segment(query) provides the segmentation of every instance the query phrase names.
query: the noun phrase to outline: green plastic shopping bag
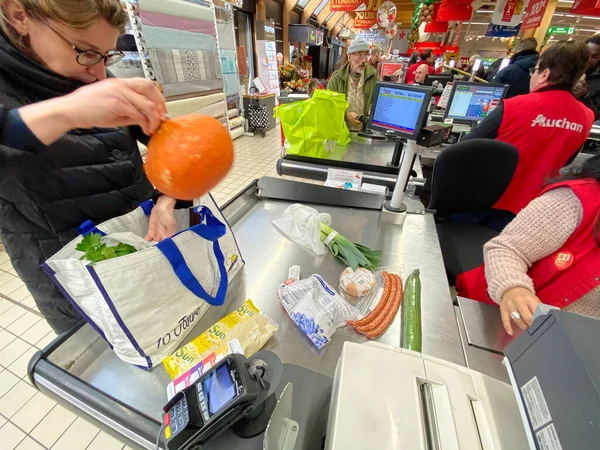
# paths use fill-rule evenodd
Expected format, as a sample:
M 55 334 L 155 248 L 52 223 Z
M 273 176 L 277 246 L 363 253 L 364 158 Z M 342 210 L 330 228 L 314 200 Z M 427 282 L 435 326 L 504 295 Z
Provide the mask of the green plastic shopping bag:
M 350 141 L 350 134 L 344 119 L 348 104 L 344 95 L 332 91 L 316 89 L 311 98 L 303 101 L 280 105 L 275 112 L 275 116 L 280 118 L 280 122 L 286 138 L 289 143 L 288 153 L 303 156 L 327 159 L 331 158 L 338 147 L 347 145 Z

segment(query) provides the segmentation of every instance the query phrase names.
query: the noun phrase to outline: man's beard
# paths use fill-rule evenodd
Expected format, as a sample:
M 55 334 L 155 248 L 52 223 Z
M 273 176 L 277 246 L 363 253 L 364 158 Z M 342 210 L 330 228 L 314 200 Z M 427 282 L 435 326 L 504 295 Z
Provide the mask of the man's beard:
M 356 66 L 356 67 L 353 71 L 354 74 L 357 75 L 362 75 L 362 72 L 363 74 L 365 68 L 365 64 L 363 64 Z

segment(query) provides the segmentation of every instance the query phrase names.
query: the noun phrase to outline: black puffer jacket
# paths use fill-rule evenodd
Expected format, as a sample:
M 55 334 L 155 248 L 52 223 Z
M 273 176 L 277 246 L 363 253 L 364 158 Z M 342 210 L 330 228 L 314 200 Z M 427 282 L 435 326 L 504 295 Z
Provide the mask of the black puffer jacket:
M 511 58 L 509 66 L 499 71 L 492 81 L 495 83 L 509 84 L 509 87 L 505 98 L 511 98 L 518 95 L 527 94 L 531 91 L 529 86 L 530 78 L 529 69 L 535 67 L 540 54 L 534 50 L 525 50 L 520 52 L 515 53 Z
M 7 136 L 0 136 L 0 236 L 16 270 L 33 295 L 40 310 L 56 331 L 64 331 L 79 320 L 79 316 L 53 285 L 39 265 L 76 236 L 77 227 L 87 219 L 99 223 L 129 212 L 154 194 L 153 188 L 145 177 L 136 140 L 128 129 L 95 129 L 91 130 L 74 130 L 49 146 L 40 145 L 27 152 L 5 146 Z M 3 130 L 8 110 L 36 102 L 67 94 L 82 86 L 80 82 L 67 79 L 50 72 L 22 54 L 0 33 L 0 134 Z

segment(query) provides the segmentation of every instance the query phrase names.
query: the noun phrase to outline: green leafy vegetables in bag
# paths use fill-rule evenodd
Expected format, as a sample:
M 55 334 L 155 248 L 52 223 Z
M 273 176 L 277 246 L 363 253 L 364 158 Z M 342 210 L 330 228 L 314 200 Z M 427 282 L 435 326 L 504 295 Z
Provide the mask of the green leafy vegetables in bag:
M 369 270 L 373 270 L 377 268 L 381 259 L 382 250 L 373 250 L 363 245 L 350 242 L 349 240 L 325 224 L 320 223 L 321 235 L 321 241 L 325 243 L 333 255 L 339 259 L 354 270 L 356 270 L 358 266 L 363 267 Z M 327 238 L 333 233 L 338 233 L 332 238 L 326 243 Z
M 136 248 L 128 244 L 120 243 L 115 246 L 108 246 L 104 243 L 101 243 L 102 235 L 98 233 L 89 233 L 83 237 L 82 241 L 76 246 L 76 250 L 80 251 L 85 254 L 79 260 L 87 260 L 94 263 L 130 254 L 136 252 Z

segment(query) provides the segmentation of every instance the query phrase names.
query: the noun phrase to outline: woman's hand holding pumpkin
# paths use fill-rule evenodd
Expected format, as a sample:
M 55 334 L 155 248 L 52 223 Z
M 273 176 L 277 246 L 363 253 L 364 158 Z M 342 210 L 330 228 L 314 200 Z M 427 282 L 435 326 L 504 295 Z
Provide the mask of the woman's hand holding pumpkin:
M 145 134 L 152 135 L 166 117 L 165 100 L 155 83 L 144 78 L 132 78 L 126 79 L 112 78 L 84 86 L 65 96 L 19 108 L 22 120 L 43 144 L 50 144 L 72 129 L 100 127 L 105 128 L 113 128 L 134 125 L 139 125 Z

